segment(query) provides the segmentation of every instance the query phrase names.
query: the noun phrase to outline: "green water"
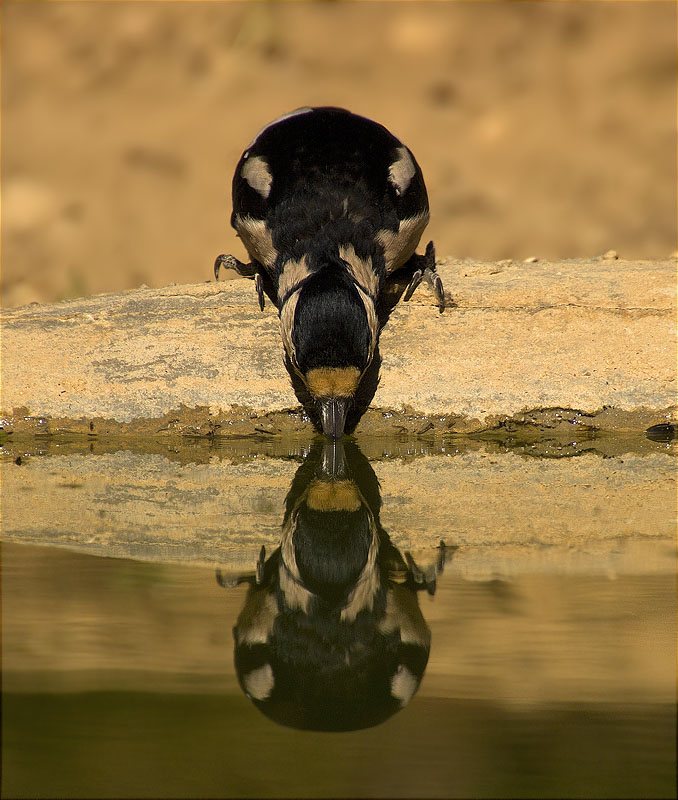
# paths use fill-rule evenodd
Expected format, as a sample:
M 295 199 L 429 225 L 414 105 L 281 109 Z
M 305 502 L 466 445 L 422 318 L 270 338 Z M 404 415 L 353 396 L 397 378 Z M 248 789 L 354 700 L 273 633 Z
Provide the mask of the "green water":
M 2 592 L 3 601 L 2 797 L 676 797 L 674 546 L 669 532 L 674 509 L 665 503 L 666 528 L 660 530 L 648 507 L 674 495 L 669 475 L 676 455 L 660 443 L 656 450 L 567 458 L 552 471 L 544 459 L 515 462 L 515 453 L 487 451 L 488 460 L 437 453 L 431 474 L 442 493 L 460 492 L 453 505 L 462 521 L 464 497 L 473 509 L 472 484 L 496 478 L 500 493 L 519 469 L 537 469 L 555 495 L 533 526 L 519 501 L 501 518 L 472 511 L 482 537 L 466 527 L 451 529 L 443 499 L 398 488 L 411 468 L 412 484 L 423 485 L 422 459 L 434 456 L 400 443 L 362 461 L 357 454 L 344 474 L 304 444 L 277 455 L 292 464 L 284 480 L 263 479 L 240 490 L 255 537 L 234 536 L 226 513 L 219 526 L 187 508 L 185 495 L 175 507 L 159 472 L 153 534 L 145 539 L 143 561 L 128 556 L 133 549 L 122 520 L 128 495 L 111 507 L 109 488 L 119 463 L 82 454 L 82 464 L 25 449 L 20 465 L 15 451 L 5 451 L 4 469 L 15 496 L 3 498 Z M 250 667 L 235 671 L 233 627 L 248 631 L 245 609 L 278 581 L 274 544 L 284 539 L 285 497 L 317 536 L 350 518 L 372 530 L 381 515 L 381 554 L 393 543 L 387 585 L 403 594 L 401 630 L 429 631 L 428 659 L 413 697 L 372 727 L 339 732 L 304 730 L 273 720 L 279 709 L 261 708 L 241 688 Z M 163 461 L 124 461 L 129 496 L 137 497 L 151 464 L 162 471 L 202 462 L 220 493 L 225 453 L 196 458 L 194 443 Z M 586 505 L 563 505 L 563 486 L 554 482 L 568 464 L 582 486 L 615 504 L 614 486 L 624 495 L 633 485 L 649 502 L 619 509 L 619 521 Z M 50 474 L 77 519 L 54 507 L 38 533 L 27 524 L 52 496 L 39 494 Z M 398 520 L 410 514 L 402 529 L 412 532 L 431 504 L 445 523 L 433 530 L 398 534 Z M 100 530 L 82 531 L 85 508 L 104 503 L 111 509 Z M 249 445 L 248 456 L 228 454 L 230 470 L 271 456 L 271 446 Z M 192 547 L 185 551 L 161 534 L 180 514 Z M 260 537 L 266 545 L 267 569 L 255 579 Z M 585 539 L 574 539 L 594 515 L 606 530 L 589 527 Z M 221 537 L 204 534 L 202 554 L 195 541 L 212 524 Z M 460 487 L 456 465 L 462 463 L 469 484 Z M 212 502 L 202 483 L 196 503 Z M 440 563 L 439 540 L 447 544 L 445 564 Z M 412 549 L 415 568 L 404 555 Z

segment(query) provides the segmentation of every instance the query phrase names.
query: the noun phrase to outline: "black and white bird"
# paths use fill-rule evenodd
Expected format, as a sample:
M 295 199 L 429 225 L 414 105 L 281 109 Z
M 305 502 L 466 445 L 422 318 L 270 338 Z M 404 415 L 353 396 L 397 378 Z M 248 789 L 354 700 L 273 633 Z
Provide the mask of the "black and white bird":
M 424 256 L 414 253 L 429 219 L 428 199 L 422 172 L 411 151 L 382 125 L 337 107 L 299 108 L 266 125 L 240 157 L 233 179 L 233 211 L 231 220 L 252 261 L 245 264 L 230 255 L 220 255 L 215 262 L 215 277 L 223 265 L 254 279 L 262 311 L 266 294 L 278 309 L 286 365 L 296 394 L 317 429 L 333 439 L 353 430 L 376 392 L 380 362 L 378 335 L 404 291 L 406 301 L 424 276 L 432 286 L 441 314 L 445 304 L 442 282 L 435 271 L 435 252 L 431 241 Z
M 401 555 L 380 522 L 381 494 L 376 474 L 355 442 L 317 438 L 295 475 L 286 499 L 279 547 L 268 556 L 263 545 L 254 572 L 229 579 L 217 570 L 217 583 L 226 588 L 250 584 L 244 606 L 234 629 L 236 673 L 242 689 L 259 710 L 273 721 L 296 728 L 327 731 L 354 730 L 379 724 L 408 704 L 420 685 L 430 655 L 431 633 L 420 608 L 418 596 L 422 590 L 434 595 L 437 579 L 454 550 L 441 541 L 435 562 L 420 568 L 409 552 Z

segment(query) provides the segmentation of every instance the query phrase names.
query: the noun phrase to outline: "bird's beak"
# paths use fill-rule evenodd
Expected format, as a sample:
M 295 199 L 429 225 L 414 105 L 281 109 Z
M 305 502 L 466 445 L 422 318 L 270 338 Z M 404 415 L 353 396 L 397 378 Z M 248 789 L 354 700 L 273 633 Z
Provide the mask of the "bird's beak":
M 317 400 L 324 435 L 332 439 L 339 439 L 343 436 L 349 402 L 349 399 L 344 397 L 330 397 Z

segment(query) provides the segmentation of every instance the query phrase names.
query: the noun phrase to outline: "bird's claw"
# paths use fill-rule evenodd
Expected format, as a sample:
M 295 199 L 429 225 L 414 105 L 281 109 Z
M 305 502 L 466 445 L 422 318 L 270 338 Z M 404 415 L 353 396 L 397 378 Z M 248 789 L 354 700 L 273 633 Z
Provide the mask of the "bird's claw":
M 254 277 L 255 283 L 255 288 L 257 293 L 260 311 L 263 311 L 265 306 L 265 298 L 263 286 L 263 281 L 261 276 L 258 272 Z
M 406 552 L 405 556 L 410 573 L 414 582 L 417 587 L 425 588 L 430 595 L 434 594 L 436 589 L 437 565 L 431 565 L 425 571 L 420 568 L 414 560 L 410 552 Z
M 234 270 L 243 277 L 254 278 L 255 284 L 260 310 L 263 311 L 265 304 L 265 298 L 263 286 L 263 281 L 261 275 L 258 271 L 258 266 L 252 262 L 246 264 L 236 259 L 233 255 L 225 254 L 221 254 L 216 259 L 214 265 L 214 270 L 215 280 L 219 280 L 219 275 L 221 268 Z
M 217 568 L 216 571 L 216 580 L 219 585 L 223 588 L 235 588 L 243 582 L 242 578 L 238 576 L 227 579 L 223 576 L 221 569 Z
M 457 549 L 456 546 L 449 547 L 441 540 L 438 547 L 439 553 L 436 563 L 429 565 L 424 571 L 417 564 L 409 551 L 405 553 L 405 557 L 409 572 L 417 588 L 425 588 L 430 595 L 434 595 L 436 590 L 437 578 L 444 570 L 446 559 L 449 553 Z
M 257 272 L 257 266 L 251 262 L 246 264 L 240 261 L 232 255 L 228 254 L 221 254 L 216 259 L 214 265 L 214 271 L 215 279 L 218 280 L 219 274 L 221 268 L 234 270 L 244 277 L 252 278 Z
M 439 575 L 443 572 L 449 554 L 457 549 L 457 546 L 447 546 L 441 538 L 438 548 L 439 554 L 436 566 L 436 568 Z
M 408 302 L 409 300 L 421 281 L 423 276 L 423 272 L 421 269 L 417 269 L 414 273 L 404 295 L 403 300 L 404 302 Z
M 244 583 L 260 585 L 263 582 L 266 558 L 266 553 L 265 546 L 262 546 L 259 554 L 254 573 L 243 574 L 229 578 L 224 576 L 220 568 L 216 568 L 216 580 L 219 585 L 224 588 L 235 588 Z
M 439 313 L 442 314 L 445 309 L 445 300 L 443 284 L 439 275 L 435 272 L 428 270 L 426 275 L 438 303 Z
M 263 580 L 266 557 L 266 553 L 265 546 L 262 545 L 257 562 L 256 567 L 255 579 L 257 584 L 261 584 Z
M 422 266 L 416 269 L 407 288 L 403 298 L 404 302 L 410 301 L 409 300 L 423 278 L 428 282 L 436 298 L 440 314 L 444 313 L 445 305 L 445 300 L 443 284 L 441 278 L 436 272 L 435 253 L 435 247 L 433 241 L 430 241 L 426 248 L 425 255 L 421 258 Z

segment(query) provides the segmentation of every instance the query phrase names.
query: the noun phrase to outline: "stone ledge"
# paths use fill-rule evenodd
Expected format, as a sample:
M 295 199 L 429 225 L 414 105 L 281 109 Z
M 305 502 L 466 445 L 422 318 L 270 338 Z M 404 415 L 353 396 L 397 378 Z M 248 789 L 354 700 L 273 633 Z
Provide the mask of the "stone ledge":
M 382 335 L 383 366 L 379 390 L 358 432 L 392 431 L 469 433 L 504 424 L 580 425 L 586 428 L 639 429 L 673 419 L 676 400 L 675 259 L 649 262 L 596 259 L 533 263 L 444 260 L 437 267 L 455 304 L 439 316 L 427 287 L 420 287 L 409 304 L 400 303 Z M 283 366 L 277 316 L 271 304 L 260 314 L 251 281 L 239 280 L 131 291 L 6 311 L 2 315 L 2 411 L 4 429 L 29 432 L 87 431 L 95 420 L 97 432 L 157 433 L 196 427 L 204 434 L 276 433 L 311 429 L 300 412 Z

